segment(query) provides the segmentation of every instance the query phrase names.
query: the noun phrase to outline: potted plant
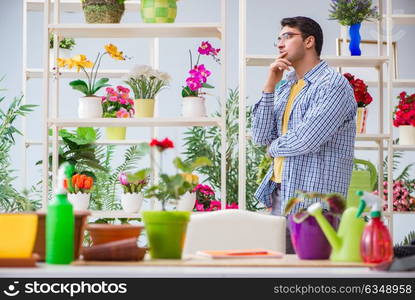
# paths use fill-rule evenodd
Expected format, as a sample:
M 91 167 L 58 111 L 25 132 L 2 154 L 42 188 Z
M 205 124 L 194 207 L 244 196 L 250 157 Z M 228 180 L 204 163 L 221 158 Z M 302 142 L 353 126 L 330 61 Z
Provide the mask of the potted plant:
M 198 57 L 195 65 L 193 65 L 192 57 L 192 53 L 189 49 L 190 63 L 190 68 L 189 72 L 190 76 L 186 80 L 186 86 L 182 87 L 182 116 L 187 117 L 205 117 L 207 116 L 205 104 L 205 98 L 202 96 L 207 93 L 201 91 L 202 88 L 214 88 L 207 83 L 207 79 L 211 74 L 211 72 L 205 68 L 204 64 L 199 64 L 200 56 L 202 55 L 211 56 L 216 62 L 220 62 L 219 58 L 217 57 L 220 49 L 216 49 L 207 41 L 201 43 L 198 49 Z
M 116 90 L 110 87 L 106 87 L 106 95 L 102 97 L 102 101 L 103 115 L 104 118 L 128 118 L 133 117 L 134 113 L 134 109 L 133 108 L 134 102 L 129 96 L 130 90 L 127 88 L 120 85 L 116 87 Z M 106 138 L 112 140 L 124 140 L 126 135 L 126 127 L 106 127 L 105 130 Z
M 133 213 L 137 213 L 141 208 L 143 200 L 143 195 L 142 191 L 144 187 L 148 184 L 149 179 L 150 169 L 146 168 L 148 169 L 143 169 L 134 173 L 129 173 L 121 172 L 119 176 L 119 181 L 123 189 L 123 193 L 121 195 L 121 203 L 122 207 L 125 212 Z
M 164 88 L 168 85 L 171 79 L 168 74 L 152 68 L 152 67 L 145 65 L 136 65 L 125 77 L 125 83 L 130 86 L 135 96 L 134 103 L 135 115 L 137 118 L 148 117 L 153 117 L 154 115 L 155 96 Z
M 344 75 L 347 79 L 351 85 L 353 89 L 356 102 L 358 107 L 357 111 L 356 122 L 356 134 L 362 134 L 366 133 L 366 128 L 368 111 L 367 106 L 371 103 L 373 99 L 368 91 L 368 86 L 364 82 L 364 81 L 360 79 L 349 73 L 344 73 Z
M 85 174 L 77 173 L 71 177 L 72 185 L 68 185 L 68 184 L 65 178 L 64 185 L 68 192 L 68 199 L 72 204 L 75 211 L 83 211 L 88 210 L 89 203 L 94 181 L 93 177 Z
M 361 56 L 360 43 L 361 39 L 360 32 L 361 22 L 366 21 L 371 21 L 374 19 L 379 19 L 379 15 L 377 11 L 378 10 L 376 6 L 372 7 L 372 0 L 332 0 L 331 4 L 331 8 L 329 11 L 329 20 L 338 20 L 341 25 L 346 26 L 350 26 L 349 29 L 350 40 L 349 49 L 352 56 Z
M 395 127 L 399 127 L 399 145 L 415 145 L 415 94 L 409 95 L 404 91 L 398 96 L 399 102 L 395 107 L 393 115 L 393 124 Z
M 309 214 L 305 208 L 296 213 L 289 215 L 288 220 L 292 243 L 296 253 L 300 259 L 328 259 L 331 252 L 331 247 L 325 236 L 321 230 L 315 218 Z M 309 192 L 310 193 L 297 191 L 297 196 L 290 199 L 286 205 L 284 212 L 287 216 L 294 206 L 299 203 L 306 200 L 310 201 L 310 204 L 314 203 L 316 198 L 324 201 L 323 205 L 327 207 L 329 208 L 323 214 L 336 230 L 339 224 L 339 217 L 345 209 L 346 205 L 346 201 L 342 195 L 335 193 L 328 194 Z
M 85 19 L 87 23 L 120 23 L 121 18 L 125 10 L 124 0 L 81 0 Z
M 192 173 L 198 168 L 205 166 L 211 166 L 212 162 L 206 157 L 198 157 L 188 162 L 184 162 L 178 157 L 176 157 L 173 162 L 173 163 L 177 169 L 184 173 L 179 174 L 191 185 L 191 189 L 181 197 L 180 201 L 178 201 L 176 208 L 181 211 L 192 211 L 195 205 L 196 201 L 196 193 L 194 190 L 198 184 L 199 180 L 198 176 Z
M 176 0 L 142 0 L 140 8 L 141 16 L 144 23 L 174 23 L 177 13 L 177 9 Z
M 81 54 L 70 58 L 58 58 L 58 67 L 67 67 L 69 70 L 76 66 L 78 73 L 81 69 L 85 74 L 88 80 L 86 81 L 78 79 L 70 82 L 70 86 L 75 90 L 79 91 L 86 96 L 79 98 L 78 114 L 79 118 L 98 118 L 102 117 L 103 110 L 102 112 L 101 98 L 95 95 L 96 92 L 102 88 L 110 85 L 106 83 L 110 80 L 107 78 L 102 78 L 97 80 L 98 71 L 103 57 L 107 54 L 117 60 L 125 60 L 123 53 L 124 52 L 118 51 L 117 47 L 111 44 L 109 44 L 104 46 L 105 52 L 98 54 L 94 62 L 88 60 L 86 56 Z M 87 69 L 91 69 L 91 71 L 87 73 Z
M 71 52 L 76 44 L 74 39 L 72 38 L 63 38 L 59 43 L 59 54 L 61 57 L 68 58 L 71 56 Z M 54 40 L 53 35 L 50 35 L 50 45 L 49 43 L 50 52 L 49 56 L 50 60 L 50 67 L 54 66 L 55 62 L 54 54 L 53 50 L 54 46 Z
M 160 174 L 160 183 L 150 186 L 145 193 L 145 198 L 155 198 L 161 202 L 162 206 L 162 211 L 144 211 L 142 214 L 150 246 L 150 254 L 153 259 L 181 259 L 186 233 L 187 225 L 190 219 L 190 211 L 166 211 L 166 205 L 169 200 L 178 201 L 184 194 L 192 189 L 192 185 L 179 174 L 174 175 Z

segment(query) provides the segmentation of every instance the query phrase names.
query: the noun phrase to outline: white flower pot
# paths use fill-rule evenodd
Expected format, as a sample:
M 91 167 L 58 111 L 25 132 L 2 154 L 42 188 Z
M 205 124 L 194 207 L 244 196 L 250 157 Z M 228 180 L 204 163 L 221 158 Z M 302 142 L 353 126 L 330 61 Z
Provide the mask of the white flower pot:
M 205 117 L 207 116 L 205 103 L 205 98 L 201 97 L 185 97 L 183 98 L 182 99 L 182 116 L 185 117 Z
M 101 102 L 101 98 L 96 96 L 92 96 L 88 97 L 83 97 L 79 98 L 78 113 L 78 117 L 81 118 L 101 118 L 103 113 L 102 105 Z
M 124 211 L 130 213 L 136 213 L 140 211 L 143 201 L 143 194 L 141 193 L 122 193 L 121 196 L 121 204 Z
M 400 126 L 399 127 L 399 144 L 402 145 L 415 145 L 415 127 L 410 125 L 402 125 Z
M 180 200 L 178 200 L 177 207 L 176 209 L 179 211 L 192 211 L 194 207 L 196 200 L 196 195 L 195 191 L 194 193 L 187 192 L 183 196 L 182 195 Z
M 53 69 L 57 63 L 57 62 L 54 55 L 54 50 L 52 49 L 50 49 L 49 53 L 50 69 Z M 71 56 L 71 50 L 67 49 L 59 49 L 59 57 L 62 58 L 70 58 Z
M 68 193 L 68 198 L 69 202 L 71 202 L 75 211 L 83 211 L 88 210 L 89 203 L 91 194 L 89 193 Z

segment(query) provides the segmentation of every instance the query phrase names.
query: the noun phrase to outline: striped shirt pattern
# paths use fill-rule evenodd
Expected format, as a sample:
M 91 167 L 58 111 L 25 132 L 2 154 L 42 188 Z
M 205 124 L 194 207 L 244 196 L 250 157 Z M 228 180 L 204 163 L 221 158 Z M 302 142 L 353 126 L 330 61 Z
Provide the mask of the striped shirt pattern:
M 282 134 L 282 119 L 291 88 L 296 81 L 295 71 L 289 72 L 286 82 L 279 86 L 275 93 L 263 93 L 261 98 L 253 107 L 252 137 L 256 144 L 268 146 L 268 152 L 271 157 L 284 157 L 284 164 L 281 187 L 281 212 L 289 199 L 295 196 L 296 191 L 329 193 L 334 192 L 341 193 L 346 197 L 352 171 L 356 130 L 355 118 L 357 107 L 352 88 L 345 77 L 329 67 L 325 61 L 321 62 L 303 76 L 306 84 L 297 97 L 293 105 L 286 134 Z M 271 207 L 270 196 L 277 184 L 270 180 L 273 174 L 273 166 L 271 166 L 255 194 L 256 198 L 267 206 Z M 309 206 L 319 199 L 309 199 L 294 206 L 290 213 L 294 213 Z

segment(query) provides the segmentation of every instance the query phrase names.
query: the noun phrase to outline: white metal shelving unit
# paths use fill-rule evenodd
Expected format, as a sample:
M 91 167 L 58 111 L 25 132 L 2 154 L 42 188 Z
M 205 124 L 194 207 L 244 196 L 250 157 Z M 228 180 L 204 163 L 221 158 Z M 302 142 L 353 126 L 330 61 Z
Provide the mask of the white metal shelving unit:
M 220 126 L 221 130 L 221 194 L 222 206 L 225 207 L 226 201 L 226 132 L 226 49 L 226 0 L 221 0 L 221 19 L 219 23 L 189 23 L 155 24 L 134 23 L 122 24 L 60 24 L 60 12 L 82 12 L 80 0 L 24 0 L 23 11 L 23 92 L 27 95 L 27 80 L 34 78 L 43 78 L 42 117 L 42 140 L 27 140 L 26 131 L 26 120 L 23 121 L 24 145 L 24 182 L 26 186 L 27 170 L 27 148 L 33 145 L 39 145 L 43 147 L 42 163 L 42 208 L 46 208 L 48 191 L 48 158 L 49 152 L 48 145 L 52 145 L 52 177 L 54 186 L 58 167 L 58 146 L 61 142 L 58 137 L 59 128 L 84 126 L 109 127 L 119 126 L 134 127 L 149 127 L 153 137 L 157 137 L 158 127 Z M 221 39 L 221 83 L 220 94 L 221 112 L 222 118 L 184 118 L 179 116 L 166 118 L 157 117 L 157 106 L 154 118 L 132 119 L 63 119 L 59 117 L 59 78 L 78 78 L 82 74 L 74 71 L 60 70 L 52 71 L 49 64 L 49 34 L 53 34 L 55 41 L 60 37 L 89 38 L 152 38 L 150 53 L 153 68 L 159 68 L 159 38 L 180 38 L 209 37 Z M 28 68 L 27 63 L 27 15 L 28 11 L 43 11 L 43 69 Z M 121 211 L 92 211 L 91 217 L 136 218 L 140 214 L 128 214 Z M 120 78 L 129 70 L 99 70 L 98 75 L 112 78 Z M 95 144 L 106 145 L 130 145 L 139 143 L 144 141 L 138 140 L 112 141 L 99 140 Z M 126 12 L 134 12 L 139 13 L 139 1 L 126 1 Z M 49 92 L 52 79 L 56 87 L 53 95 Z M 59 57 L 59 49 L 54 48 L 54 57 Z M 48 132 L 52 128 L 53 134 L 50 139 Z M 153 170 L 157 172 L 152 161 Z M 53 22 L 51 12 L 53 8 Z
M 392 145 L 393 137 L 392 112 L 394 107 L 392 93 L 392 87 L 415 87 L 415 79 L 394 79 L 393 75 L 392 58 L 392 24 L 415 24 L 415 15 L 392 15 L 392 0 L 387 0 L 386 14 L 381 20 L 377 22 L 378 42 L 378 56 L 369 57 L 367 56 L 353 57 L 349 56 L 322 56 L 323 60 L 327 61 L 330 66 L 337 67 L 375 68 L 378 72 L 378 80 L 369 84 L 378 87 L 379 103 L 378 122 L 379 134 L 360 134 L 356 136 L 356 141 L 363 141 L 374 142 L 375 146 L 364 146 L 356 145 L 355 148 L 361 150 L 373 150 L 378 151 L 379 156 L 377 164 L 379 174 L 383 174 L 383 161 L 384 153 L 388 153 L 388 157 L 393 157 L 394 150 L 406 150 L 410 151 L 415 150 L 415 146 Z M 254 66 L 260 66 L 267 67 L 275 60 L 275 56 L 271 55 L 252 55 L 246 53 L 246 23 L 247 9 L 246 0 L 239 0 L 239 117 L 239 186 L 244 187 L 250 182 L 246 182 L 246 140 L 250 138 L 250 134 L 246 132 L 246 81 L 247 67 Z M 393 234 L 393 214 L 409 214 L 414 212 L 393 212 L 392 198 L 393 176 L 392 168 L 393 164 L 393 160 L 389 158 L 387 167 L 388 175 L 388 211 L 384 213 L 388 219 L 391 231 Z M 382 53 L 382 37 L 381 33 L 382 23 L 386 21 L 387 37 L 387 54 Z M 241 208 L 246 208 L 246 192 L 245 188 L 239 188 L 239 204 Z M 389 115 L 389 119 L 385 125 L 383 115 L 385 108 Z M 378 189 L 383 191 L 382 182 L 382 178 L 380 175 L 378 185 Z M 383 74 L 383 65 L 387 66 L 387 74 Z M 378 6 L 382 11 L 382 1 L 378 0 Z M 341 35 L 345 34 L 345 28 L 342 28 Z M 387 89 L 385 96 L 384 92 L 384 85 Z M 388 132 L 384 132 L 387 127 Z M 344 43 L 347 40 L 343 38 Z

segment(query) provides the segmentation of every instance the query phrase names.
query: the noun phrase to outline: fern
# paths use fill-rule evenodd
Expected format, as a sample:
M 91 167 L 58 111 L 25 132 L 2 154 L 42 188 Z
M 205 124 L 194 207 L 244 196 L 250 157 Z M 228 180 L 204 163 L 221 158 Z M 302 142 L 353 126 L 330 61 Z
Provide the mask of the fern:
M 221 185 L 221 135 L 220 128 L 216 127 L 209 128 L 199 127 L 193 127 L 188 129 L 184 134 L 184 150 L 182 154 L 185 156 L 185 161 L 189 162 L 200 156 L 207 156 L 212 162 L 212 166 L 199 167 L 198 172 L 205 176 L 204 182 L 212 186 L 216 191 L 220 191 Z M 226 173 L 227 181 L 226 185 L 227 199 L 227 203 L 238 203 L 238 146 L 239 124 L 238 120 L 239 106 L 239 94 L 237 89 L 233 90 L 229 90 L 229 94 L 226 103 L 226 109 L 227 113 L 226 118 L 227 137 L 226 160 Z M 246 161 L 247 165 L 246 184 L 246 188 L 247 210 L 258 210 L 260 205 L 253 195 L 258 186 L 255 181 L 256 171 L 263 156 L 265 156 L 265 149 L 257 147 L 250 141 L 247 142 L 247 156 Z M 250 108 L 247 111 L 247 128 L 251 127 L 251 117 Z M 221 113 L 218 111 L 213 114 L 213 117 L 220 117 Z

